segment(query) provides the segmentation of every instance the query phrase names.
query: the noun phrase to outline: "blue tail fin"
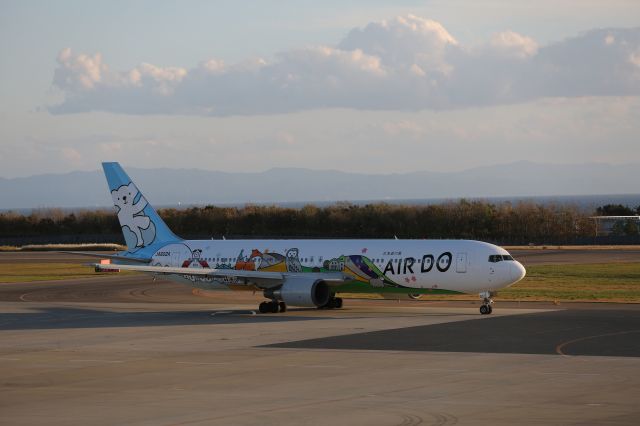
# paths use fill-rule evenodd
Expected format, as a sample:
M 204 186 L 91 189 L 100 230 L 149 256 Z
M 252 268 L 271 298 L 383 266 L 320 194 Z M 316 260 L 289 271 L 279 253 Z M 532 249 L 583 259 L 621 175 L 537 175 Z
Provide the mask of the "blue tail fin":
M 166 243 L 180 240 L 168 227 L 138 189 L 120 165 L 116 162 L 106 162 L 102 164 L 114 204 L 117 210 L 118 217 L 124 236 L 128 251 L 133 252 L 157 243 Z

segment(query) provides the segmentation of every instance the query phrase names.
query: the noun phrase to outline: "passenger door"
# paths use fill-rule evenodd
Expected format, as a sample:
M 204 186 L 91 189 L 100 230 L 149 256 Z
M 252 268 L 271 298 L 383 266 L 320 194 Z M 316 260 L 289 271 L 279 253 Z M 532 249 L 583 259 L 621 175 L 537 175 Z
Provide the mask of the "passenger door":
M 467 254 L 465 253 L 456 253 L 456 272 L 459 273 L 466 273 L 467 271 Z

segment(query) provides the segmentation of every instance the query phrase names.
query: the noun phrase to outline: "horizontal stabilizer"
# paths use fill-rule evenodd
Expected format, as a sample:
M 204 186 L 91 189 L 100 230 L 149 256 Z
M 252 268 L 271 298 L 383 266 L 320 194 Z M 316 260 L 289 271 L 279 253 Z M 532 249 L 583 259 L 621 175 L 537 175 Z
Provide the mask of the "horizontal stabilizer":
M 130 262 L 146 264 L 150 263 L 152 259 L 150 258 L 144 258 L 127 256 L 119 255 L 107 254 L 96 252 L 88 252 L 66 251 L 60 251 L 57 253 L 62 253 L 76 255 L 98 258 L 103 258 Z

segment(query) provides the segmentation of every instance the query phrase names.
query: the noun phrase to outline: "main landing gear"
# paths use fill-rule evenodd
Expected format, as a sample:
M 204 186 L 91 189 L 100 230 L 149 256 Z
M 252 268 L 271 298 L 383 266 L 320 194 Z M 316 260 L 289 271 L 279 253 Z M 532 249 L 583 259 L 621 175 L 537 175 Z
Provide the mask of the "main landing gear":
M 286 312 L 287 306 L 285 302 L 276 300 L 267 301 L 261 302 L 258 309 L 260 313 L 281 313 Z M 342 308 L 343 304 L 343 299 L 338 297 L 330 297 L 327 302 L 327 303 L 321 306 L 318 306 L 318 309 L 337 309 Z
M 259 313 L 271 313 L 286 312 L 287 308 L 285 302 L 280 302 L 273 300 L 269 302 L 265 301 L 259 304 Z
M 318 306 L 318 309 L 338 309 L 342 308 L 343 304 L 343 299 L 338 297 L 330 297 L 326 304 L 321 306 Z
M 483 292 L 479 294 L 481 295 L 480 296 L 483 300 L 482 304 L 480 308 L 480 313 L 483 315 L 487 315 L 492 313 L 492 307 L 491 305 L 495 302 L 490 298 L 492 293 L 488 292 Z

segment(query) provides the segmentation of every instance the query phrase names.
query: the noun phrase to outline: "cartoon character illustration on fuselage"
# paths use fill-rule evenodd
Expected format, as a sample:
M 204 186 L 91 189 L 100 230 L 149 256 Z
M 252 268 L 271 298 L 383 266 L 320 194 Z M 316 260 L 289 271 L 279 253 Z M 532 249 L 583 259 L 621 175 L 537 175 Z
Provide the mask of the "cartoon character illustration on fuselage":
M 256 249 L 253 249 L 251 257 L 259 259 L 258 270 L 264 271 L 277 272 L 287 272 L 285 258 L 282 254 L 276 253 L 272 253 L 262 252 Z
M 249 259 L 245 258 L 244 254 L 244 250 L 245 249 L 241 250 L 236 260 L 236 262 L 233 269 L 238 270 L 244 270 L 253 271 L 256 269 L 256 265 L 254 261 L 253 262 L 253 257 Z
M 297 248 L 293 248 L 286 251 L 286 267 L 288 272 L 302 272 L 303 270 L 301 263 L 299 259 L 299 251 Z

